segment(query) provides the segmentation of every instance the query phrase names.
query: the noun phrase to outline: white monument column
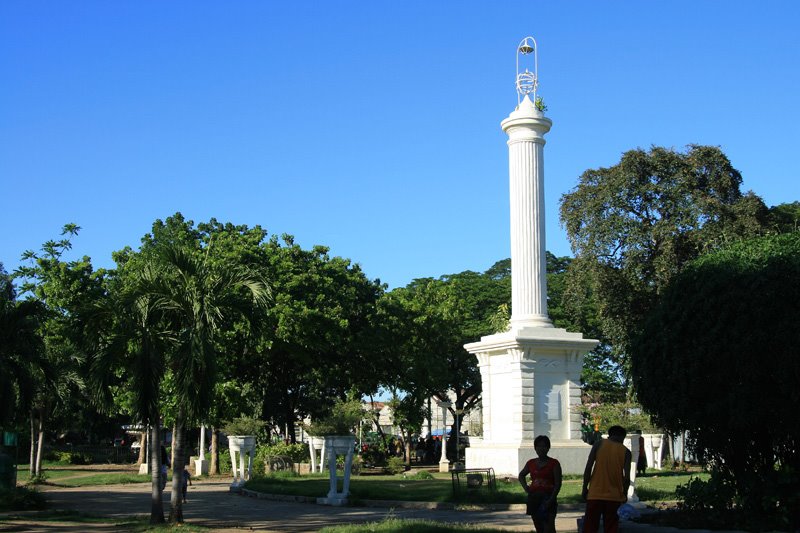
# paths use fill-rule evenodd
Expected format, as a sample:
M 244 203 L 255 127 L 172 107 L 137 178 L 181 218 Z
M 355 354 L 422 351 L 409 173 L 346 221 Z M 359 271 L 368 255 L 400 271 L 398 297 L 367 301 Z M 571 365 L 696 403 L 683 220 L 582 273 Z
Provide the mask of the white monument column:
M 485 336 L 464 348 L 477 357 L 482 381 L 483 439 L 472 438 L 466 457 L 466 468 L 493 468 L 498 475 L 517 475 L 527 460 L 535 456 L 532 440 L 538 435 L 548 435 L 552 441 L 551 455 L 561 462 L 564 473 L 582 473 L 590 447 L 581 441 L 579 407 L 580 401 L 580 377 L 584 354 L 595 347 L 599 342 L 553 326 L 547 311 L 544 182 L 544 135 L 551 129 L 552 121 L 546 117 L 536 94 L 538 86 L 537 44 L 532 37 L 526 37 L 517 48 L 517 106 L 500 125 L 508 136 L 509 164 L 512 298 L 511 320 L 506 331 Z M 519 66 L 532 60 L 532 70 Z
M 520 104 L 501 125 L 508 136 L 510 188 L 512 307 L 511 322 L 513 326 L 552 327 L 547 311 L 546 261 L 544 207 L 544 167 L 543 162 L 544 134 L 550 130 L 553 122 L 535 108 L 535 104 L 526 93 Z

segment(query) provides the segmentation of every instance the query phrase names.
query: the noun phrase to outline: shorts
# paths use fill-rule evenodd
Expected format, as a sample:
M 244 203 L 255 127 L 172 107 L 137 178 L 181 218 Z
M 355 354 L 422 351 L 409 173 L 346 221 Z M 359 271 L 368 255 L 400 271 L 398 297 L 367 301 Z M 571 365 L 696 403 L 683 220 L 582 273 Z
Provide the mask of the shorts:
M 550 493 L 544 492 L 529 492 L 527 499 L 526 515 L 534 516 L 535 517 L 539 511 L 544 501 L 550 497 Z M 554 516 L 557 512 L 557 500 L 552 506 L 547 509 L 547 513 L 549 516 L 551 512 Z

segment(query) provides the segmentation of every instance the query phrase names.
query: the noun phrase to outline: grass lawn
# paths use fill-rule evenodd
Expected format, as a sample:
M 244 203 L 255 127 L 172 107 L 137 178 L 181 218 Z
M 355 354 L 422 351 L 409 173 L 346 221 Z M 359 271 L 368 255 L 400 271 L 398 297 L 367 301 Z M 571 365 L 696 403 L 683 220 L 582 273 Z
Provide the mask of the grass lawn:
M 183 532 L 192 533 L 211 531 L 209 528 L 187 524 L 173 525 L 166 524 L 155 526 L 149 525 L 149 518 L 112 519 L 92 516 L 69 511 L 38 512 L 34 515 L 30 514 L 0 518 L 0 524 L 9 526 L 19 530 L 31 529 L 35 527 L 39 529 L 52 529 L 56 530 L 64 526 L 79 526 L 83 523 L 87 525 L 86 529 L 92 531 L 90 525 L 100 526 L 105 525 L 111 525 L 120 531 L 141 532 L 154 532 L 178 530 Z
M 352 525 L 332 526 L 321 529 L 319 533 L 457 533 L 461 532 L 466 533 L 497 533 L 505 530 L 475 526 L 453 525 L 444 524 L 431 521 L 415 520 L 387 519 L 381 522 L 357 525 Z
M 56 484 L 68 487 L 79 487 L 95 485 L 127 484 L 132 483 L 147 483 L 151 482 L 151 476 L 127 473 L 100 473 L 90 475 L 65 479 L 59 481 L 55 481 Z
M 150 475 L 140 475 L 124 468 L 107 471 L 93 469 L 82 466 L 64 466 L 58 463 L 51 463 L 42 467 L 45 478 L 45 483 L 65 487 L 78 487 L 94 485 L 104 485 L 124 483 L 144 483 L 152 481 Z M 18 465 L 17 482 L 25 485 L 30 479 L 28 465 Z
M 450 475 L 435 473 L 433 479 L 416 479 L 412 476 L 352 476 L 350 486 L 351 498 L 356 504 L 359 499 L 471 503 L 500 503 L 504 504 L 525 503 L 527 497 L 515 478 L 509 482 L 498 478 L 496 491 L 490 492 L 486 488 L 462 490 L 457 498 L 453 494 Z M 329 480 L 325 474 L 313 474 L 300 477 L 278 476 L 257 477 L 247 483 L 245 488 L 266 493 L 318 497 L 326 495 L 329 489 Z M 686 483 L 695 474 L 682 472 L 661 472 L 653 471 L 636 479 L 637 494 L 643 501 L 675 501 L 675 487 Z M 577 476 L 566 476 L 559 497 L 559 503 L 580 503 L 581 478 Z

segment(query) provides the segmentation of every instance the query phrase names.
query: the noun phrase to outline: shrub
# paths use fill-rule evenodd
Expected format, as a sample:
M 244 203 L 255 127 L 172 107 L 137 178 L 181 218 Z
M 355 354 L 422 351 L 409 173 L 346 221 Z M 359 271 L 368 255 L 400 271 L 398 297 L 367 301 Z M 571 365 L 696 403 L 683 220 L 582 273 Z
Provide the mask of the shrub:
M 221 475 L 222 474 L 232 473 L 231 456 L 228 450 L 220 450 L 218 463 Z
M 62 452 L 56 451 L 55 454 L 57 461 L 74 465 L 85 465 L 92 464 L 93 458 L 90 454 L 82 452 Z
M 35 475 L 30 478 L 29 483 L 35 485 L 39 484 L 43 484 L 47 479 L 47 477 L 46 473 L 42 471 L 38 474 Z
M 251 417 L 240 417 L 226 422 L 222 428 L 226 435 L 233 436 L 258 435 L 261 430 L 265 426 L 265 422 Z
M 354 429 L 365 416 L 365 412 L 360 400 L 354 399 L 345 401 L 338 400 L 333 406 L 329 415 L 306 426 L 306 431 L 313 436 L 335 436 L 352 434 Z
M 676 494 L 680 501 L 679 507 L 685 511 L 706 513 L 710 516 L 728 514 L 734 508 L 736 492 L 732 477 L 716 470 L 712 470 L 710 478 L 706 481 L 693 477 L 687 484 L 676 487 Z
M 427 480 L 434 479 L 434 476 L 430 472 L 423 470 L 419 470 L 413 474 L 405 476 L 410 479 L 414 479 Z
M 256 456 L 266 457 L 267 456 L 282 456 L 290 458 L 293 463 L 308 462 L 310 458 L 308 449 L 308 445 L 304 443 L 289 444 L 279 441 L 274 443 L 266 445 L 258 446 L 256 452 Z
M 595 422 L 599 423 L 599 431 L 604 434 L 611 426 L 618 425 L 624 427 L 628 433 L 639 430 L 645 433 L 653 432 L 657 429 L 650 417 L 639 405 L 631 402 L 620 402 L 618 403 L 601 403 L 585 404 L 580 407 L 582 416 L 586 419 L 589 425 L 589 429 L 593 429 Z
M 780 483 L 768 484 L 759 491 L 764 501 L 752 502 L 752 493 L 742 494 L 732 473 L 718 468 L 712 469 L 710 478 L 706 481 L 695 478 L 691 479 L 687 484 L 676 487 L 676 494 L 679 499 L 679 510 L 686 513 L 690 523 L 700 527 L 732 528 L 760 531 L 767 530 L 793 531 L 797 529 L 796 517 L 791 516 L 798 507 L 798 477 L 789 469 L 784 467 L 777 470 Z
M 392 456 L 387 461 L 386 471 L 390 474 L 394 475 L 405 471 L 406 467 L 404 459 L 401 457 Z
M 361 457 L 365 465 L 372 466 L 381 466 L 385 465 L 386 459 L 386 454 L 377 447 L 371 447 L 361 453 Z

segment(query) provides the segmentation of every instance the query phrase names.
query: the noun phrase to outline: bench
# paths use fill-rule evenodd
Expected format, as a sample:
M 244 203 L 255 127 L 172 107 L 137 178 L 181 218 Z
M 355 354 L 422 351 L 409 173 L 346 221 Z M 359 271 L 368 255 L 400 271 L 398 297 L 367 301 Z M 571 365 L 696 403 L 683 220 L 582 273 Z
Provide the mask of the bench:
M 496 480 L 493 468 L 463 468 L 451 470 L 451 478 L 454 496 L 460 493 L 462 486 L 469 490 L 478 489 L 484 485 L 490 491 L 496 490 Z

